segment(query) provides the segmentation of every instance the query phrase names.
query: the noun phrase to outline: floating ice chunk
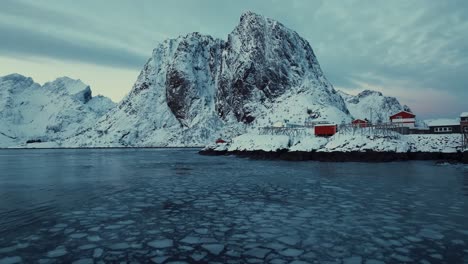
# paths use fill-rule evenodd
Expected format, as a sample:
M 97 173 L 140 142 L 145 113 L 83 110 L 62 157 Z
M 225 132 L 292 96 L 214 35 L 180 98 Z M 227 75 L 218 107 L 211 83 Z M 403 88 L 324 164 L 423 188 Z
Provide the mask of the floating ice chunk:
M 88 241 L 92 242 L 96 242 L 101 240 L 102 239 L 98 236 L 96 235 L 94 236 L 89 236 L 87 237 Z
M 213 244 L 217 243 L 218 241 L 216 239 L 209 237 L 203 237 L 205 238 L 200 238 L 200 243 Z
M 15 256 L 11 257 L 7 257 L 0 259 L 0 264 L 13 264 L 22 262 L 22 258 L 18 256 Z
M 442 260 L 443 258 L 444 257 L 440 254 L 432 254 L 429 256 L 435 259 Z
M 450 241 L 453 243 L 451 244 L 458 245 L 463 245 L 466 243 L 462 240 L 457 239 L 455 240 Z
M 391 257 L 401 263 L 402 262 L 413 262 L 413 260 L 407 256 L 396 254 L 392 254 L 392 256 Z
M 67 254 L 68 253 L 65 247 L 63 246 L 58 246 L 57 248 L 53 250 L 48 252 L 47 255 L 47 256 L 51 258 L 55 258 L 63 256 Z
M 288 236 L 284 236 L 286 237 L 281 237 L 277 239 L 279 241 L 283 243 L 288 245 L 293 246 L 299 243 L 300 242 L 300 238 L 298 237 Z
M 201 238 L 192 236 L 188 236 L 186 237 L 181 240 L 180 241 L 187 244 L 197 244 L 201 243 L 200 240 L 200 239 Z
M 161 256 L 159 257 L 155 257 L 151 259 L 151 261 L 158 264 L 162 263 L 168 259 L 170 257 L 165 256 Z
M 206 228 L 198 228 L 194 230 L 196 233 L 201 234 L 208 234 L 209 230 Z
M 118 229 L 119 229 L 123 227 L 123 225 L 119 225 L 115 224 L 117 225 L 110 225 L 105 227 L 105 229 L 111 230 Z
M 62 229 L 67 227 L 69 225 L 65 224 L 61 223 L 62 224 L 57 224 L 53 227 L 56 228 L 62 228 Z
M 378 260 L 372 259 L 368 259 L 370 260 L 366 260 L 365 264 L 385 264 L 385 262 Z
M 85 258 L 83 259 L 77 260 L 71 263 L 74 264 L 92 264 L 94 263 L 93 259 L 89 258 Z
M 259 258 L 263 259 L 270 251 L 269 249 L 257 248 L 253 248 L 249 250 L 245 252 L 244 251 L 244 255 L 252 257 Z
M 362 257 L 360 256 L 354 256 L 350 257 L 343 259 L 343 264 L 361 264 L 362 262 Z
M 234 250 L 230 249 L 232 250 L 228 250 L 226 253 L 226 255 L 232 257 L 236 257 L 236 258 L 241 256 L 241 255 L 238 251 Z
M 284 256 L 291 257 L 295 257 L 299 256 L 305 252 L 302 250 L 295 249 L 291 248 L 287 248 L 289 249 L 286 249 L 280 252 L 279 253 Z
M 95 248 L 98 246 L 94 244 L 85 244 L 87 245 L 83 245 L 78 248 L 78 249 L 82 250 L 86 250 L 90 249 Z
M 430 239 L 435 240 L 439 240 L 443 238 L 444 236 L 444 235 L 434 230 L 428 229 L 422 229 L 419 234 L 421 236 Z
M 224 249 L 224 245 L 220 244 L 205 244 L 201 246 L 212 254 L 215 255 L 219 255 Z
M 404 238 L 409 241 L 415 243 L 421 242 L 423 240 L 419 238 L 414 236 L 405 236 Z
M 271 249 L 278 251 L 287 247 L 283 244 L 277 243 L 278 242 L 273 242 L 265 245 L 263 245 L 263 247 Z
M 150 242 L 148 242 L 148 246 L 155 248 L 159 248 L 157 249 L 172 247 L 173 245 L 173 241 L 169 239 L 163 239 L 159 240 L 155 240 Z
M 102 251 L 104 250 L 100 248 L 96 248 L 93 253 L 93 258 L 100 258 L 102 255 L 104 251 Z
M 29 243 L 19 243 L 15 246 L 19 249 L 23 249 L 29 247 Z
M 96 232 L 100 230 L 101 227 L 95 227 L 88 229 L 88 230 L 92 232 Z
M 17 246 L 12 246 L 8 247 L 0 248 L 0 253 L 7 253 L 15 251 L 17 248 Z
M 129 244 L 125 242 L 120 242 L 122 243 L 118 243 L 110 245 L 109 248 L 113 250 L 122 250 L 130 248 L 130 245 Z
M 74 233 L 76 234 L 72 234 L 71 233 L 70 238 L 76 239 L 80 239 L 87 236 L 87 234 L 85 233 Z
M 207 254 L 206 252 L 196 252 L 192 254 L 191 257 L 194 260 L 198 262 L 199 261 L 203 259 Z
M 69 234 L 74 232 L 76 230 L 73 228 L 68 228 L 64 230 L 64 234 Z
M 194 250 L 194 248 L 189 246 L 185 246 L 181 245 L 183 246 L 179 246 L 178 249 L 184 251 L 190 251 Z
M 284 264 L 288 262 L 282 259 L 276 259 L 278 258 L 270 260 L 270 262 L 268 263 L 273 264 Z
M 119 225 L 130 225 L 135 223 L 136 222 L 132 220 L 129 220 L 125 221 L 120 221 L 116 223 Z

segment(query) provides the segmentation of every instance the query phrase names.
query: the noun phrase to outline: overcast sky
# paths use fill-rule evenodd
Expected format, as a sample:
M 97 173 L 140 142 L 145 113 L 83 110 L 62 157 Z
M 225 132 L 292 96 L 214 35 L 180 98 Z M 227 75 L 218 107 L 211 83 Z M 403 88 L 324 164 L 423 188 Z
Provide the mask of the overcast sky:
M 129 92 L 140 70 L 151 54 L 153 48 L 162 40 L 195 31 L 225 39 L 237 23 L 242 12 L 250 10 L 277 20 L 296 31 L 310 42 L 326 75 L 336 88 L 356 93 L 364 89 L 380 90 L 387 95 L 396 96 L 403 103 L 407 104 L 421 117 L 457 117 L 461 111 L 468 111 L 468 1 L 464 0 L 401 0 L 355 0 L 288 0 L 226 1 L 218 0 L 168 0 L 164 1 L 146 0 L 120 0 L 106 1 L 84 0 L 77 1 L 67 0 L 0 0 L 0 76 L 15 72 L 32 77 L 40 84 L 60 76 L 78 78 L 91 85 L 94 94 L 103 94 L 117 101 Z

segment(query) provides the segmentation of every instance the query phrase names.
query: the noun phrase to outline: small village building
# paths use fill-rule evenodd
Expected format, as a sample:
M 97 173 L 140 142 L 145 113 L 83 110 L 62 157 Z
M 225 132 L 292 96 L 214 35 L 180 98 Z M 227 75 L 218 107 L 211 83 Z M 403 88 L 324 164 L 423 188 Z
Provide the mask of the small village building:
M 317 124 L 316 126 L 315 124 L 314 130 L 315 136 L 323 137 L 327 137 L 335 135 L 337 132 L 337 125 L 335 124 Z
M 364 119 L 366 120 L 360 119 L 356 119 L 352 121 L 352 125 L 356 127 L 360 127 L 363 128 L 368 126 L 368 120 Z
M 413 114 L 413 113 L 405 111 L 401 111 L 401 112 L 395 114 L 391 116 L 390 117 L 390 122 L 393 124 L 398 125 L 404 127 L 414 128 L 415 127 L 416 119 L 416 115 Z
M 459 133 L 461 132 L 460 125 L 460 121 L 457 119 L 437 119 L 433 120 L 425 121 L 428 126 L 431 134 L 446 134 Z
M 219 137 L 216 141 L 216 144 L 223 144 L 228 143 L 226 141 L 220 138 Z
M 468 133 L 468 112 L 465 112 L 460 115 L 460 121 L 461 131 L 464 133 Z

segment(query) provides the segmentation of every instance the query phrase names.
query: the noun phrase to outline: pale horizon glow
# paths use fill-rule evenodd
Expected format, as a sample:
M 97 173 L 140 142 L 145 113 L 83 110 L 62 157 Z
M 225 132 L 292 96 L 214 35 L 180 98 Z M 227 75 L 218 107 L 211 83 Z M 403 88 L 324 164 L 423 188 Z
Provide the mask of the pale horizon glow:
M 238 22 L 240 15 L 249 10 L 277 20 L 296 31 L 310 43 L 326 76 L 337 89 L 357 93 L 365 89 L 380 90 L 384 95 L 397 97 L 401 103 L 408 104 L 419 117 L 426 118 L 444 117 L 453 118 L 468 110 L 468 76 L 466 72 L 468 61 L 468 1 L 460 0 L 434 1 L 417 0 L 411 1 L 329 0 L 291 0 L 226 1 L 212 0 L 199 1 L 181 0 L 166 1 L 142 0 L 117 0 L 112 2 L 112 9 L 108 2 L 91 0 L 73 1 L 51 0 L 46 1 L 24 0 L 5 0 L 0 3 L 0 76 L 16 72 L 31 77 L 40 84 L 62 76 L 79 79 L 90 85 L 94 95 L 102 94 L 116 101 L 121 100 L 130 90 L 144 64 L 151 55 L 153 49 L 163 40 L 192 32 L 198 32 L 225 39 Z

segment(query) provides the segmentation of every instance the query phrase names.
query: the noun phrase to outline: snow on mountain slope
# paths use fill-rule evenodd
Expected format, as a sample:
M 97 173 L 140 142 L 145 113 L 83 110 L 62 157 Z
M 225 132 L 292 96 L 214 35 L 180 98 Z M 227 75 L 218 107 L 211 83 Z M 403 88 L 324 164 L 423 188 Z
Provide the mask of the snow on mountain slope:
M 0 147 L 5 147 L 22 144 L 29 140 L 54 141 L 60 141 L 65 138 L 73 136 L 80 131 L 89 127 L 107 110 L 115 105 L 109 100 L 102 97 L 93 98 L 90 87 L 79 80 L 75 80 L 65 77 L 46 83 L 42 86 L 36 83 L 30 78 L 17 74 L 0 77 Z
M 404 105 L 402 106 L 398 100 L 394 97 L 390 97 L 384 96 L 381 92 L 368 90 L 364 90 L 364 91 L 355 96 L 339 91 L 339 93 L 345 101 L 347 107 L 353 118 L 358 119 L 367 119 L 373 122 L 381 121 L 385 122 L 388 121 L 390 116 L 398 112 L 403 111 L 407 111 L 411 112 L 408 106 Z
M 351 121 L 349 113 L 343 100 L 323 74 L 309 43 L 296 33 L 278 22 L 253 13 L 248 12 L 243 14 L 238 25 L 225 41 L 194 33 L 165 41 L 155 48 L 151 57 L 144 67 L 131 91 L 117 107 L 101 118 L 94 128 L 74 138 L 67 140 L 64 144 L 68 146 L 185 146 L 204 145 L 218 137 L 230 138 L 261 126 L 270 125 L 275 121 L 287 119 L 291 122 L 303 123 L 307 116 L 306 111 L 310 109 L 321 113 L 322 118 L 332 122 Z

